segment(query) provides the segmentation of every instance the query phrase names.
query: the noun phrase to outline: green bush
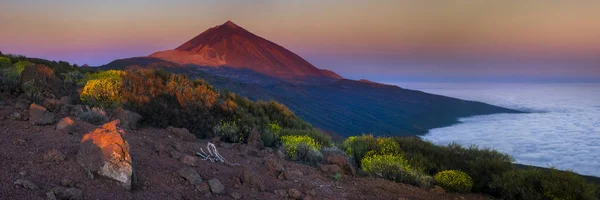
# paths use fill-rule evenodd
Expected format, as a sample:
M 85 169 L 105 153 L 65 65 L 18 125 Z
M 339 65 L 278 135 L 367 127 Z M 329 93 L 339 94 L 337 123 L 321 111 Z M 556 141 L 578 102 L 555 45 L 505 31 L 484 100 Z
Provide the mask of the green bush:
M 121 96 L 122 80 L 122 76 L 126 73 L 123 71 L 110 70 L 106 71 L 102 71 L 97 73 L 89 74 L 83 79 L 85 81 L 85 85 L 81 94 L 80 93 L 80 98 L 82 102 L 88 105 L 95 106 L 114 108 L 120 106 L 123 101 L 123 97 Z
M 25 68 L 25 67 L 34 65 L 34 64 L 28 61 L 20 61 L 18 62 L 14 64 L 13 64 L 12 68 L 19 74 L 23 73 L 22 72 Z
M 332 143 L 331 138 L 320 131 L 316 129 L 307 129 L 303 130 L 299 129 L 291 129 L 285 128 L 287 129 L 282 129 L 279 134 L 281 136 L 307 136 L 315 140 L 315 142 L 321 146 L 331 146 Z
M 11 65 L 12 61 L 9 57 L 0 56 L 0 68 L 10 67 L 9 66 Z
M 499 176 L 494 177 L 491 187 L 497 190 L 502 198 L 514 200 L 527 199 L 556 199 L 573 200 L 577 199 L 586 200 L 598 199 L 597 192 L 598 188 L 596 185 L 589 183 L 582 177 L 572 172 L 561 171 L 552 169 L 524 169 L 520 170 L 511 170 Z
M 302 136 L 288 135 L 286 136 L 282 136 L 281 139 L 283 146 L 284 151 L 288 159 L 296 161 L 302 161 L 311 163 L 315 163 L 323 159 L 323 157 L 320 151 L 321 146 L 312 138 L 307 136 Z
M 400 146 L 393 138 L 381 137 L 376 138 L 371 134 L 368 135 L 364 134 L 361 136 L 352 136 L 345 140 L 342 145 L 347 155 L 349 155 L 355 159 L 359 163 L 356 163 L 360 165 L 364 157 L 368 155 L 366 153 L 383 155 L 392 154 L 396 154 L 400 153 Z
M 38 102 L 42 100 L 43 98 L 42 90 L 38 87 L 35 86 L 34 81 L 33 79 L 22 84 L 22 87 L 23 91 L 27 97 L 36 102 Z
M 245 134 L 249 132 L 249 127 L 246 127 L 239 123 L 239 121 L 220 121 L 213 129 L 214 133 L 219 136 L 222 140 L 235 143 L 243 141 L 247 138 L 248 134 Z
M 435 174 L 440 171 L 449 170 L 460 170 L 467 173 L 473 180 L 473 191 L 492 194 L 495 192 L 488 187 L 493 177 L 499 175 L 514 168 L 512 164 L 513 159 L 506 154 L 490 149 L 482 149 L 472 146 L 466 148 L 455 143 L 444 146 L 439 146 L 427 141 L 423 141 L 416 137 L 396 137 L 395 139 L 399 145 L 405 157 L 415 169 L 431 174 Z
M 473 184 L 471 177 L 467 174 L 461 171 L 457 170 L 446 170 L 438 173 L 434 176 L 436 183 L 447 191 L 452 192 L 467 193 L 471 191 Z
M 280 136 L 281 128 L 278 124 L 274 123 L 270 123 L 265 127 L 261 133 L 261 140 L 263 141 L 263 145 L 266 147 L 272 147 L 276 146 Z
M 369 152 L 361 161 L 362 165 L 362 170 L 371 175 L 394 181 L 418 186 L 423 187 L 429 187 L 432 185 L 432 181 L 431 177 L 423 174 L 411 168 L 408 162 L 404 159 L 402 155 L 396 154 L 377 154 L 373 152 Z

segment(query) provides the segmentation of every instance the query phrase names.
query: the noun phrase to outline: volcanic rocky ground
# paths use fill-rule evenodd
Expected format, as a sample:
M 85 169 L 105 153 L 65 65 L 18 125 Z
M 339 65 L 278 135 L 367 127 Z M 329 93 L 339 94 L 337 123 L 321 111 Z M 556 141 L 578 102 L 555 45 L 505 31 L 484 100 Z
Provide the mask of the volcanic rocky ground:
M 101 125 L 93 125 L 77 118 L 77 112 L 84 110 L 83 106 L 71 105 L 57 101 L 50 101 L 46 107 L 54 107 L 54 119 L 46 125 L 33 125 L 48 116 L 29 110 L 40 108 L 23 99 L 6 99 L 0 103 L 0 199 L 289 199 L 486 199 L 490 197 L 474 194 L 457 194 L 445 193 L 441 188 L 425 189 L 366 176 L 359 172 L 353 176 L 345 157 L 337 155 L 326 155 L 326 161 L 320 167 L 307 165 L 285 160 L 282 152 L 269 148 L 260 149 L 247 144 L 232 144 L 211 140 L 196 139 L 185 130 L 176 128 L 162 129 L 141 126 L 137 130 L 123 129 L 124 122 L 111 122 L 117 126 L 115 130 L 103 129 Z M 88 170 L 80 165 L 77 157 L 82 148 L 80 142 L 87 133 L 118 131 L 128 143 L 135 176 L 132 188 L 128 189 L 118 182 Z M 213 163 L 194 156 L 202 147 L 206 151 L 207 142 L 215 142 L 219 151 L 229 163 Z M 336 182 L 329 171 L 343 172 L 342 178 Z M 68 116 L 72 121 L 67 120 L 59 121 Z M 44 113 L 50 114 L 50 109 Z

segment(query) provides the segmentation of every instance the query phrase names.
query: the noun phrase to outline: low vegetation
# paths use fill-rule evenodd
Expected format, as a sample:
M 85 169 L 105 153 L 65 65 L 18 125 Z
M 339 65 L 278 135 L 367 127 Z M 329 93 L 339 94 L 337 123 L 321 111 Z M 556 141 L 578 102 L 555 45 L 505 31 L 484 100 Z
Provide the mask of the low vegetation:
M 287 158 L 291 160 L 314 164 L 319 162 L 324 158 L 320 151 L 321 147 L 314 139 L 308 136 L 287 135 L 281 137 L 282 146 Z
M 466 193 L 470 192 L 473 184 L 471 177 L 467 174 L 461 171 L 457 170 L 446 170 L 438 173 L 434 176 L 436 183 L 447 191 L 451 192 Z

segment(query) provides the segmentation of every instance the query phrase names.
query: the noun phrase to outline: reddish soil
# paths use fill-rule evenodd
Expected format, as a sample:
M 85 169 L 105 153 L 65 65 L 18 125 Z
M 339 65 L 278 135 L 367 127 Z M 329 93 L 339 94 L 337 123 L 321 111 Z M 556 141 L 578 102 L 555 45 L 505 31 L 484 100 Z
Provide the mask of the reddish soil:
M 217 149 L 231 163 L 237 163 L 241 166 L 236 166 L 199 160 L 194 168 L 205 181 L 214 178 L 219 179 L 225 187 L 225 194 L 215 195 L 208 192 L 202 192 L 182 178 L 177 171 L 187 166 L 170 156 L 170 151 L 176 150 L 184 154 L 190 155 L 206 147 L 208 140 L 200 140 L 188 142 L 170 136 L 165 129 L 143 128 L 136 130 L 126 130 L 125 139 L 129 142 L 138 182 L 130 192 L 111 180 L 97 176 L 93 179 L 88 178 L 88 172 L 75 161 L 82 136 L 98 127 L 78 120 L 80 126 L 78 134 L 68 134 L 55 130 L 55 125 L 35 126 L 26 121 L 12 121 L 7 116 L 15 111 L 10 101 L 7 106 L 0 108 L 0 167 L 0 199 L 46 199 L 46 194 L 51 188 L 61 185 L 61 181 L 68 180 L 73 181 L 75 187 L 83 190 L 83 199 L 232 199 L 232 193 L 239 193 L 242 199 L 285 199 L 275 194 L 277 190 L 294 188 L 300 191 L 304 199 L 488 199 L 488 197 L 475 194 L 460 194 L 440 193 L 429 190 L 376 178 L 343 176 L 337 183 L 328 175 L 311 166 L 279 159 L 276 153 L 265 153 L 263 158 L 243 153 L 247 145 L 223 145 Z M 301 171 L 304 175 L 292 180 L 277 179 L 278 173 L 267 169 L 264 164 L 266 158 L 278 159 L 283 165 L 286 171 Z M 245 184 L 234 186 L 242 175 L 242 165 L 249 168 L 257 176 L 263 179 L 265 191 L 250 188 Z M 43 159 L 43 155 L 55 148 L 66 156 L 65 161 L 51 161 Z M 18 179 L 28 179 L 39 187 L 38 191 L 15 187 L 13 182 Z

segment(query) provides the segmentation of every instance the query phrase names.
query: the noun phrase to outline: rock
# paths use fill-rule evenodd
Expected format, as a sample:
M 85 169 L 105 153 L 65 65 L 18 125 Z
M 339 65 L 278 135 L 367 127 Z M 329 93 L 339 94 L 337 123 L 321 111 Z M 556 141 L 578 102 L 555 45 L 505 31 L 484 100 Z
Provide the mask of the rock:
M 208 186 L 209 184 L 212 193 L 215 194 L 223 194 L 225 190 L 224 186 L 221 183 L 218 179 L 214 178 L 208 181 Z
M 173 150 L 169 152 L 169 154 L 171 157 L 172 158 L 178 160 L 183 156 L 183 154 L 175 150 Z
M 173 136 L 181 139 L 187 141 L 193 141 L 196 139 L 195 135 L 191 134 L 186 128 L 177 128 L 170 126 L 165 129 Z
M 261 157 L 266 157 L 266 155 L 267 155 L 265 151 L 256 149 L 257 148 L 248 148 L 247 153 L 247 155 L 254 156 L 254 157 L 258 157 L 263 158 Z
M 202 182 L 196 186 L 196 190 L 198 190 L 200 192 L 208 192 L 210 189 L 210 185 L 209 187 L 208 183 L 204 182 Z
M 301 199 L 302 197 L 302 193 L 298 190 L 294 188 L 290 188 L 288 191 L 289 198 L 296 199 Z
M 67 188 L 58 186 L 53 188 L 52 188 L 50 192 L 54 194 L 55 198 L 59 200 L 79 200 L 83 199 L 83 191 L 80 189 L 72 187 Z
M 59 100 L 61 104 L 70 104 L 71 102 L 71 98 L 68 96 L 64 96 L 59 99 Z
M 268 171 L 283 171 L 284 169 L 283 165 L 275 159 L 271 158 L 267 158 L 264 163 L 265 167 Z
M 285 159 L 285 155 L 281 149 L 280 149 L 275 153 L 277 153 L 277 157 L 280 159 Z
M 55 196 L 54 192 L 50 191 L 46 193 L 46 199 L 49 200 L 57 200 L 56 195 Z
M 82 105 L 74 105 L 70 108 L 69 115 L 72 116 L 78 116 L 85 111 L 84 106 Z
M 13 184 L 18 187 L 20 187 L 31 190 L 39 190 L 39 188 L 36 184 L 31 181 L 24 179 L 17 179 Z
M 330 174 L 334 174 L 341 173 L 342 171 L 342 170 L 338 165 L 332 164 L 328 164 L 330 165 L 319 165 L 319 169 L 324 172 Z
M 242 182 L 249 187 L 252 188 L 258 189 L 259 191 L 263 191 L 265 190 L 265 186 L 263 181 L 261 177 L 255 175 L 253 171 L 250 169 L 246 167 L 245 166 L 242 170 Z
M 258 132 L 256 128 L 253 128 L 250 132 L 247 141 L 247 143 L 250 148 L 255 149 L 253 148 L 260 149 L 264 149 L 264 146 L 261 138 L 261 134 Z
M 63 178 L 61 181 L 60 185 L 66 187 L 71 187 L 75 186 L 75 182 L 74 184 L 73 180 L 67 178 Z
M 198 166 L 198 162 L 197 164 L 198 159 L 196 157 L 188 155 L 183 155 L 179 160 L 184 164 L 190 166 Z
M 96 172 L 101 175 L 117 181 L 123 186 L 128 189 L 131 189 L 133 172 L 132 159 L 130 155 L 130 150 L 128 142 L 122 137 L 124 130 L 117 128 L 120 120 L 115 120 L 105 124 L 100 128 L 95 129 L 94 131 L 83 136 L 77 156 L 77 162 L 86 169 L 92 172 Z
M 24 117 L 22 113 L 18 112 L 14 112 L 8 116 L 9 119 L 17 121 L 24 121 L 23 117 L 24 119 Z
M 75 133 L 77 130 L 76 122 L 69 117 L 65 117 L 59 121 L 56 127 L 56 130 L 62 131 L 68 133 Z
M 445 189 L 442 188 L 442 187 L 435 185 L 434 187 L 429 190 L 433 193 L 436 193 L 441 194 L 446 193 Z
M 242 183 L 241 178 L 237 177 L 234 177 L 233 180 L 234 184 L 233 182 L 232 188 L 237 189 L 241 188 Z
M 58 162 L 64 161 L 66 158 L 66 156 L 62 153 L 56 149 L 52 149 L 43 155 L 43 160 L 47 161 Z
M 236 192 L 232 192 L 231 194 L 230 192 L 230 196 L 234 199 L 242 199 L 242 195 Z
M 28 101 L 30 100 L 20 98 L 19 100 L 18 98 L 15 104 L 15 108 L 18 110 L 25 110 L 30 107 L 31 101 Z
M 317 196 L 317 193 L 315 189 L 311 189 L 305 192 L 308 193 L 306 194 L 313 196 Z
M 54 111 L 60 109 L 62 103 L 59 100 L 55 99 L 51 99 L 47 98 L 43 100 L 42 105 L 43 106 L 49 110 Z
M 38 125 L 46 125 L 54 123 L 54 117 L 55 119 L 54 113 L 48 111 L 45 107 L 38 105 L 34 103 L 30 105 L 29 114 L 29 121 L 31 124 Z
M 287 180 L 300 180 L 301 177 L 305 175 L 301 172 L 296 170 L 287 170 L 282 173 L 283 177 Z
M 186 150 L 183 144 L 181 143 L 183 142 L 173 141 L 172 140 L 171 146 L 178 151 L 182 152 L 186 152 L 184 151 Z
M 303 197 L 302 200 L 312 200 L 313 199 L 312 196 L 307 195 Z
M 121 107 L 120 107 L 115 110 L 113 114 L 115 118 L 120 120 L 121 122 L 121 127 L 127 129 L 136 129 L 137 127 L 138 122 L 142 117 L 142 116 L 134 112 L 126 110 Z
M 333 154 L 327 154 L 325 160 L 330 164 L 334 164 L 340 167 L 341 168 L 345 175 L 350 175 L 355 176 L 356 172 L 356 171 L 345 155 Z
M 278 189 L 280 190 L 275 190 L 274 193 L 278 196 L 282 198 L 288 198 L 288 191 L 287 191 L 284 189 Z
M 14 145 L 23 146 L 27 145 L 27 141 L 22 139 L 16 139 L 13 143 Z
M 178 171 L 179 175 L 188 181 L 190 184 L 195 185 L 199 185 L 203 181 L 201 177 L 196 171 L 195 169 L 188 167 L 184 168 L 183 168 Z

